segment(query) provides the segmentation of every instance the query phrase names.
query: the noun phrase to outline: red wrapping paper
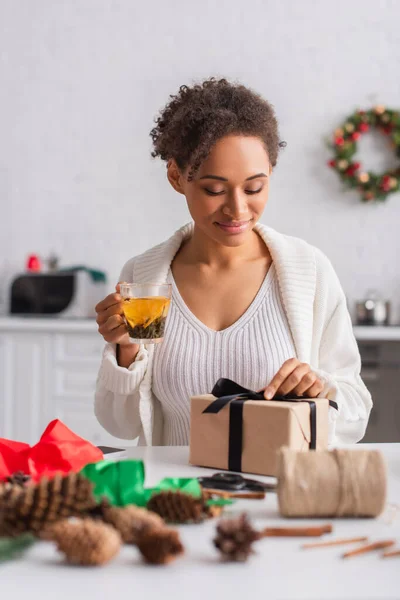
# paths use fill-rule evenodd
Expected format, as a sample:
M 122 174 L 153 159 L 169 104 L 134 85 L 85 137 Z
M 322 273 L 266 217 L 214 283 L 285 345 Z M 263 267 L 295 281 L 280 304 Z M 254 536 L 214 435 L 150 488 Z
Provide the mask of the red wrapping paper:
M 67 474 L 72 471 L 80 471 L 86 464 L 103 460 L 103 454 L 96 446 L 78 436 L 59 420 L 52 420 L 43 433 L 38 443 L 32 447 L 27 444 L 0 438 L 0 482 L 17 471 L 21 471 L 30 475 L 35 482 L 43 476 L 51 478 L 57 473 Z

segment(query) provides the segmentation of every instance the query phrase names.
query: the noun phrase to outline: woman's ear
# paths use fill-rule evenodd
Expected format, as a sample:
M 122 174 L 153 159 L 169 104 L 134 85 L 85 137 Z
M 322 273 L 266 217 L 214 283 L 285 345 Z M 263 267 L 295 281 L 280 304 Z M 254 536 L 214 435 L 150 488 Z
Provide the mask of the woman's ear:
M 167 176 L 170 183 L 175 190 L 179 193 L 184 194 L 184 188 L 183 183 L 184 177 L 175 160 L 176 159 L 170 159 L 167 164 Z

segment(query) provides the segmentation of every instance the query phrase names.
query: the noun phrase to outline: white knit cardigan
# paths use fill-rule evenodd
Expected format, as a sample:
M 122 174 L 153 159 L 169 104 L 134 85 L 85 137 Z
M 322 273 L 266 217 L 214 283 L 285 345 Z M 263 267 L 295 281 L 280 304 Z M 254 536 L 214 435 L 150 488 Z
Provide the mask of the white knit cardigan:
M 372 405 L 371 397 L 360 377 L 361 361 L 343 291 L 331 263 L 323 253 L 303 240 L 279 233 L 267 226 L 257 224 L 255 229 L 267 245 L 275 265 L 280 291 L 299 361 L 309 364 L 313 370 L 324 382 L 324 388 L 320 396 L 337 401 L 339 410 L 330 409 L 330 442 L 356 443 L 363 437 Z M 106 344 L 98 376 L 95 397 L 95 413 L 99 421 L 106 430 L 118 438 L 131 439 L 139 438 L 139 445 L 161 445 L 163 421 L 161 405 L 152 392 L 152 370 L 154 346 L 149 344 L 142 347 L 135 361 L 128 369 L 117 365 L 114 344 Z M 194 224 L 190 223 L 180 229 L 167 241 L 128 261 L 121 272 L 120 281 L 133 282 L 165 282 L 172 261 L 184 240 L 192 235 Z

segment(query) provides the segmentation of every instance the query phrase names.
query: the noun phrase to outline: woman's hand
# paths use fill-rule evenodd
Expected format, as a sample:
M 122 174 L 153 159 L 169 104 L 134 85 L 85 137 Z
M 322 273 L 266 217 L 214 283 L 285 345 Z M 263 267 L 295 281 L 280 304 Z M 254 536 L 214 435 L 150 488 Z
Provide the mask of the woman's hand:
M 281 395 L 292 393 L 299 396 L 303 396 L 311 398 L 317 397 L 322 391 L 324 384 L 311 369 L 309 365 L 305 363 L 301 363 L 298 359 L 293 358 L 286 361 L 279 370 L 264 391 L 264 396 L 267 400 L 272 399 L 276 394 Z
M 96 321 L 99 325 L 98 330 L 106 342 L 117 344 L 116 358 L 119 366 L 127 368 L 134 362 L 140 348 L 139 344 L 134 344 L 130 342 L 129 334 L 127 332 L 127 327 L 123 317 L 122 303 L 123 303 L 120 293 L 120 282 L 116 287 L 116 293 L 108 295 L 105 299 L 96 305 L 95 309 L 97 313 Z
M 131 345 L 127 331 L 127 327 L 124 320 L 122 306 L 123 303 L 122 298 L 119 293 L 120 291 L 120 284 L 117 284 L 116 289 L 116 293 L 108 295 L 105 299 L 98 303 L 95 308 L 97 315 L 96 321 L 98 325 L 98 330 L 106 342 L 119 344 L 121 346 L 129 346 Z

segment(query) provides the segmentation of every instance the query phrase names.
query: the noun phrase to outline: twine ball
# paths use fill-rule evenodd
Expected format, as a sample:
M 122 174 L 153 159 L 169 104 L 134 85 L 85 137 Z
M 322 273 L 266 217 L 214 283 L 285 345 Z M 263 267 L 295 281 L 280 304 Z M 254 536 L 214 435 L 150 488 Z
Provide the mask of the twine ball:
M 280 514 L 286 517 L 377 517 L 385 507 L 387 486 L 386 467 L 382 454 L 376 450 L 340 449 L 321 451 L 299 452 L 284 448 L 279 451 L 278 462 L 278 499 Z

